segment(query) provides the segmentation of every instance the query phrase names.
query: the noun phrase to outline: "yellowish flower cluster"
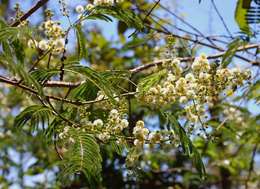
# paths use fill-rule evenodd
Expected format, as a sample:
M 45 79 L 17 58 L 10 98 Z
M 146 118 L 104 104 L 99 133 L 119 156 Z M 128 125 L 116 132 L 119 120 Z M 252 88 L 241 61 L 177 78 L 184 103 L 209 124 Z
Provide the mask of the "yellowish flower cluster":
M 99 128 L 103 131 L 101 133 L 96 136 L 102 141 L 105 142 L 110 139 L 111 136 L 114 136 L 122 133 L 123 129 L 127 128 L 129 124 L 127 120 L 121 117 L 123 116 L 117 111 L 119 110 L 114 109 L 110 111 L 108 118 L 107 123 L 103 126 L 103 124 L 97 125 L 94 126 L 100 126 L 98 127 L 104 126 L 101 128 Z M 99 122 L 101 123 L 101 119 Z M 95 121 L 94 122 L 95 124 Z
M 104 5 L 108 6 L 112 6 L 116 3 L 121 3 L 125 0 L 94 0 L 93 4 L 90 3 L 85 6 L 85 8 L 83 5 L 79 5 L 75 7 L 77 8 L 75 9 L 78 14 L 83 14 L 81 13 L 85 13 L 83 12 L 87 10 L 89 11 L 91 10 L 96 6 Z M 81 15 L 79 17 L 80 19 Z
M 136 139 L 134 141 L 134 145 L 139 146 L 143 146 L 143 143 L 144 145 L 146 139 L 148 138 L 149 131 L 148 129 L 144 127 L 144 122 L 142 121 L 137 121 L 136 125 L 133 130 L 133 135 L 134 135 Z
M 92 3 L 96 6 L 101 5 L 109 5 L 111 6 L 115 3 L 121 3 L 125 0 L 94 0 L 94 3 Z
M 205 105 L 209 106 L 213 105 L 215 99 L 222 93 L 226 90 L 232 90 L 243 84 L 244 81 L 250 78 L 250 71 L 242 71 L 236 68 L 232 69 L 224 68 L 215 68 L 211 67 L 207 58 L 205 55 L 201 55 L 201 56 L 195 59 L 193 63 L 189 72 L 183 73 L 183 72 L 179 59 L 174 59 L 170 65 L 164 65 L 169 71 L 165 79 L 164 79 L 158 84 L 152 87 L 146 92 L 143 94 L 139 93 L 139 100 L 148 104 L 155 106 L 163 106 L 168 104 L 179 103 L 184 105 L 188 119 L 193 122 L 198 122 L 198 116 L 204 115 L 205 109 Z M 139 91 L 138 87 L 136 91 Z
M 164 136 L 163 133 L 159 132 L 160 131 L 151 132 L 146 128 L 144 126 L 144 122 L 140 120 L 138 120 L 133 130 L 133 134 L 136 139 L 134 141 L 134 145 L 138 147 L 141 147 L 146 143 L 150 144 L 151 148 L 154 144 L 160 143 L 163 139 L 164 137 L 165 139 L 170 136 L 168 134 Z
M 64 38 L 63 40 L 65 34 L 61 27 L 59 23 L 51 20 L 46 20 L 48 21 L 43 22 L 41 26 L 40 27 L 41 30 L 43 30 L 45 35 L 46 35 L 47 39 L 44 39 L 38 42 L 35 40 L 30 39 L 28 42 L 28 46 L 31 48 L 38 48 L 42 50 L 42 51 L 46 51 L 52 49 L 52 53 L 56 55 L 63 53 L 65 47 L 65 43 Z
M 24 12 L 22 11 L 19 3 L 16 3 L 14 8 L 16 13 L 16 14 L 15 18 L 10 19 L 13 21 L 19 21 L 20 19 L 24 14 Z M 23 27 L 28 25 L 29 23 L 29 21 L 28 20 L 24 20 L 20 22 L 18 26 L 19 27 Z
M 69 130 L 70 132 L 70 128 L 71 127 L 67 126 L 63 129 L 63 132 L 62 132 L 58 135 L 60 139 L 68 139 L 66 140 L 70 143 L 75 143 L 75 141 L 70 135 Z
M 225 109 L 223 112 L 226 118 L 230 121 L 234 121 L 235 123 L 239 123 L 241 126 L 244 120 L 241 112 L 241 111 L 233 107 L 228 107 L 230 108 Z

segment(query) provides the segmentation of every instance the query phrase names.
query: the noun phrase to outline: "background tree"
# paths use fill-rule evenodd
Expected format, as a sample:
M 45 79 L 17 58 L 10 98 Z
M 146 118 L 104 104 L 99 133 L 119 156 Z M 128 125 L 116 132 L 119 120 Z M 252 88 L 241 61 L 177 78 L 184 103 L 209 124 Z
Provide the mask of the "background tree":
M 235 34 L 230 28 L 214 0 L 191 1 L 199 6 L 206 2 L 211 4 L 211 14 L 215 12 L 223 27 L 223 35 L 205 34 L 178 14 L 178 2 L 135 0 L 137 1 L 106 1 L 100 0 L 88 1 L 52 1 L 44 0 L 23 2 L 20 6 L 16 1 L 0 1 L 0 84 L 1 109 L 0 120 L 0 184 L 1 188 L 196 188 L 259 188 L 259 161 L 255 161 L 259 155 L 259 109 L 253 109 L 259 102 L 259 82 L 258 31 L 254 29 L 258 21 L 257 9 L 259 1 L 238 1 L 234 15 L 241 31 Z M 112 39 L 107 36 L 113 26 L 117 26 L 117 33 L 112 34 Z M 236 61 L 242 66 L 237 68 Z M 170 9 L 172 4 L 176 10 Z M 202 50 L 208 54 L 201 54 Z

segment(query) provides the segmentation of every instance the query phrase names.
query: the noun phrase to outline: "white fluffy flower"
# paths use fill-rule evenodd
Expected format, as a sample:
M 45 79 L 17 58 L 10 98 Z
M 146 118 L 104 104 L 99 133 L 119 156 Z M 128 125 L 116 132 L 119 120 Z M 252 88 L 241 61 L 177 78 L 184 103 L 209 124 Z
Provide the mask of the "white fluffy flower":
M 103 121 L 100 119 L 98 119 L 94 121 L 93 124 L 95 126 L 103 126 Z
M 180 103 L 186 103 L 188 100 L 186 96 L 181 96 L 179 100 Z
M 116 109 L 112 109 L 110 112 L 110 116 L 113 117 L 119 116 L 118 115 L 118 111 Z
M 48 42 L 47 40 L 41 40 L 38 45 L 39 48 L 44 51 L 48 50 L 49 47 Z
M 138 120 L 140 121 L 137 121 L 136 126 L 137 127 L 143 128 L 144 126 L 144 122 L 142 120 Z
M 134 140 L 134 145 L 137 146 L 142 146 L 143 145 L 143 141 L 141 141 L 137 139 Z
M 29 48 L 33 48 L 37 47 L 38 43 L 36 40 L 34 40 L 30 39 L 27 44 Z
M 121 123 L 122 128 L 124 128 L 128 127 L 129 123 L 128 120 L 124 119 L 123 120 L 122 118 Z
M 101 133 L 96 136 L 100 139 L 100 140 L 104 142 L 110 139 L 110 137 L 109 133 L 108 133 L 104 132 L 106 133 Z
M 64 48 L 65 43 L 64 40 L 65 39 L 58 39 L 54 41 L 54 44 L 55 48 Z
M 84 7 L 82 5 L 78 5 L 77 7 L 76 5 L 76 12 L 80 14 L 84 12 Z
M 94 5 L 90 3 L 86 5 L 86 10 L 92 10 L 94 7 Z

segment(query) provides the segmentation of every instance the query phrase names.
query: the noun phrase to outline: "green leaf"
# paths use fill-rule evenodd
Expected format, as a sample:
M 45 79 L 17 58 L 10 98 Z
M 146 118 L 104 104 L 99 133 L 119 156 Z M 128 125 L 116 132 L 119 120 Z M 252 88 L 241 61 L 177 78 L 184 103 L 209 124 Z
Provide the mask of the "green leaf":
M 18 40 L 22 37 L 27 37 L 32 35 L 32 30 L 34 29 L 25 26 L 23 27 L 11 27 L 2 25 L 0 29 L 0 42 L 3 41 L 9 40 L 13 41 Z
M 128 29 L 128 27 L 124 22 L 120 21 L 119 20 L 117 27 L 119 35 L 120 34 L 124 34 L 127 29 Z
M 259 105 L 260 101 L 260 80 L 259 80 L 253 84 L 250 88 L 248 92 L 248 96 L 247 97 L 248 99 L 252 99 L 256 100 L 256 101 Z
M 204 179 L 205 179 L 206 172 L 205 167 L 200 154 L 197 149 L 196 149 L 194 145 L 192 145 L 193 151 L 193 156 L 192 154 L 193 159 L 193 163 L 194 163 L 196 168 L 199 173 L 201 178 Z
M 35 129 L 39 124 L 43 124 L 47 121 L 48 124 L 49 120 L 49 119 L 52 114 L 52 110 L 49 107 L 41 105 L 34 105 L 26 108 L 17 116 L 16 117 L 14 121 L 14 126 L 16 127 L 20 127 L 24 126 L 30 119 L 31 126 L 34 127 L 31 129 Z
M 101 169 L 102 167 L 101 165 L 102 159 L 99 146 L 96 141 L 96 140 L 93 135 L 91 135 L 81 131 L 74 128 L 69 129 L 69 135 L 75 142 L 69 147 L 67 152 L 66 152 L 63 160 L 62 163 L 65 167 L 62 171 L 62 176 L 67 176 L 76 173 L 84 173 L 88 181 L 92 184 L 94 184 L 99 181 Z
M 222 58 L 222 62 L 221 66 L 224 68 L 228 66 L 231 62 L 237 50 L 240 46 L 245 45 L 245 42 L 240 39 L 236 38 L 238 39 L 233 40 L 228 46 L 228 50 L 225 53 Z
M 113 21 L 110 17 L 103 14 L 92 14 L 84 18 L 91 20 L 97 20 L 95 19 L 103 20 L 107 22 L 112 22 Z
M 76 28 L 77 43 L 78 49 L 78 60 L 82 59 L 83 58 L 87 58 L 86 42 L 86 39 L 84 34 L 80 25 L 76 25 L 75 29 Z
M 86 100 L 86 101 L 90 100 L 94 100 L 96 97 L 96 95 L 98 91 L 98 87 L 91 82 L 89 81 L 87 81 L 83 83 L 82 84 L 75 88 L 71 91 L 70 96 L 72 99 L 81 100 Z
M 11 45 L 12 45 L 15 55 L 18 61 L 23 64 L 24 63 L 25 55 L 24 48 L 25 50 L 23 43 L 18 40 L 14 40 Z
M 143 23 L 142 19 L 131 10 L 127 10 L 117 6 L 96 6 L 95 8 L 90 15 L 89 15 L 84 18 L 88 19 L 89 16 L 90 18 L 94 15 L 109 15 L 113 17 L 118 19 L 120 21 L 125 23 L 128 27 L 132 27 L 137 29 L 138 30 L 142 30 L 144 26 Z
M 52 77 L 59 74 L 60 72 L 60 70 L 56 69 L 48 69 L 50 70 L 42 69 L 37 69 L 31 72 L 32 79 L 33 78 L 37 81 L 42 84 L 47 81 Z
M 126 50 L 133 49 L 146 44 L 154 37 L 154 34 L 149 34 L 144 37 L 142 38 L 133 37 L 133 39 L 125 44 L 122 49 L 122 50 Z
M 145 77 L 143 79 L 142 78 L 138 84 L 138 89 L 140 94 L 142 94 L 146 92 L 153 86 L 160 82 L 161 79 L 164 75 L 165 77 L 166 71 L 164 70 L 162 70 L 158 72 Z
M 85 76 L 87 80 L 91 82 L 106 94 L 106 95 L 112 103 L 114 103 L 116 102 L 114 98 L 114 93 L 116 92 L 115 90 L 108 80 L 99 73 L 95 71 L 88 67 L 84 67 L 79 65 L 72 65 L 67 68 L 69 68 L 68 72 L 69 71 L 75 72 L 81 74 Z
M 29 74 L 25 71 L 23 65 L 19 64 L 17 64 L 16 67 L 16 73 L 20 76 L 23 81 L 31 85 L 37 89 L 37 91 L 41 97 L 44 97 L 43 89 L 42 87 L 36 79 L 35 79 Z
M 237 3 L 235 13 L 235 19 L 241 31 L 242 31 L 248 35 L 250 36 L 252 35 L 252 31 L 251 33 L 250 28 L 247 19 L 248 10 L 250 7 L 251 1 L 253 0 L 238 0 Z
M 172 125 L 173 130 L 174 130 L 179 137 L 181 142 L 184 153 L 188 155 L 189 157 L 193 152 L 192 143 L 189 138 L 186 134 L 185 130 L 182 128 L 178 121 L 173 115 L 167 114 L 167 116 L 169 120 Z
M 206 174 L 205 167 L 201 158 L 201 156 L 194 145 L 193 145 L 191 140 L 190 139 L 187 135 L 185 131 L 182 127 L 178 121 L 175 117 L 175 116 L 168 113 L 163 113 L 161 114 L 166 115 L 166 117 L 170 122 L 172 125 L 172 127 L 176 134 L 179 136 L 180 140 L 184 153 L 190 157 L 192 157 L 193 163 L 194 163 L 196 168 L 199 173 L 201 178 L 204 179 Z

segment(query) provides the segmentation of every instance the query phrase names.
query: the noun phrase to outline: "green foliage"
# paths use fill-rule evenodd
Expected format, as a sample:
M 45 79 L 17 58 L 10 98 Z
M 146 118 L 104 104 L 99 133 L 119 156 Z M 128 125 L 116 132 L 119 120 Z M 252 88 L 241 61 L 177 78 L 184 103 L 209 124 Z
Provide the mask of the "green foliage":
M 81 188 L 85 187 L 100 188 L 164 188 L 170 186 L 177 188 L 215 188 L 224 180 L 232 187 L 245 184 L 241 176 L 248 174 L 253 145 L 260 143 L 259 128 L 260 115 L 254 115 L 255 110 L 250 110 L 251 106 L 246 107 L 248 102 L 259 103 L 260 99 L 259 91 L 260 87 L 257 76 L 251 78 L 252 83 L 243 85 L 232 98 L 213 96 L 212 102 L 218 103 L 212 107 L 206 106 L 205 123 L 210 138 L 206 140 L 194 134 L 201 129 L 200 123 L 189 124 L 184 108 L 190 101 L 184 104 L 174 102 L 159 108 L 143 103 L 142 99 L 132 94 L 144 95 L 152 86 L 159 84 L 173 70 L 160 66 L 152 71 L 152 66 L 144 64 L 159 58 L 163 59 L 171 57 L 197 58 L 196 40 L 203 44 L 196 32 L 186 31 L 170 23 L 167 17 L 162 18 L 160 5 L 153 1 L 139 0 L 115 3 L 111 6 L 95 6 L 92 10 L 84 12 L 78 20 L 68 16 L 71 25 L 65 28 L 66 23 L 58 24 L 65 33 L 61 35 L 61 43 L 66 39 L 65 52 L 62 45 L 60 54 L 53 53 L 51 49 L 45 51 L 38 46 L 40 41 L 53 43 L 58 42 L 46 36 L 46 32 L 34 29 L 33 22 L 25 27 L 11 27 L 0 18 L 0 81 L 6 83 L 0 86 L 0 187 L 10 188 L 12 184 L 17 184 L 23 188 L 29 188 L 23 181 L 29 177 L 38 175 L 46 177 L 46 181 L 35 181 L 33 188 L 66 188 L 65 183 L 69 184 L 68 188 Z M 117 36 L 108 39 L 100 28 L 90 29 L 82 24 L 91 20 L 99 20 L 109 22 L 117 20 Z M 223 37 L 229 48 L 224 54 L 221 66 L 223 68 L 230 66 L 237 49 L 248 43 L 238 38 L 233 39 Z M 250 36 L 252 33 L 246 19 L 247 10 L 242 5 L 249 6 L 252 1 L 237 1 L 236 19 L 241 29 Z M 123 118 L 128 120 L 128 127 L 109 135 L 112 130 L 108 125 L 112 108 L 116 109 Z M 132 132 L 138 120 L 144 120 L 146 129 L 151 130 L 143 138 L 144 145 L 136 143 L 137 136 Z M 241 112 L 234 118 L 225 115 L 224 111 L 230 108 Z M 183 72 L 181 77 L 186 77 L 191 65 L 191 61 L 182 64 Z M 109 101 L 95 102 L 99 90 L 107 96 Z M 257 179 L 258 173 L 254 170 L 248 176 L 249 185 Z M 36 48 L 27 48 L 28 39 L 35 40 Z M 158 141 L 152 142 L 152 135 L 158 131 L 161 135 Z M 12 4 L 10 0 L 4 0 L 0 7 L 0 14 L 5 5 Z M 129 28 L 135 30 L 133 37 L 125 37 Z M 70 39 L 71 35 L 66 36 L 72 28 L 75 33 L 75 39 Z M 182 32 L 170 36 L 172 27 Z M 128 70 L 138 67 L 142 69 L 137 74 Z M 77 47 L 76 52 L 68 48 L 75 43 Z M 214 82 L 204 81 L 215 89 Z M 90 64 L 89 68 L 81 65 L 85 61 Z M 59 22 L 59 18 L 54 15 L 51 20 Z M 103 122 L 102 126 L 94 124 L 96 120 Z M 41 16 L 34 21 L 43 22 Z M 10 152 L 14 152 L 17 158 L 13 158 Z M 66 182 L 58 180 L 62 175 Z M 199 86 L 195 91 L 205 90 Z M 207 174 L 204 165 L 204 159 L 207 165 Z M 20 114 L 14 116 L 18 110 L 22 110 Z M 217 65 L 210 59 L 210 65 Z M 63 81 L 60 73 L 64 70 Z M 77 102 L 86 105 L 76 106 Z M 27 158 L 35 160 L 32 164 Z M 12 14 L 7 10 L 7 17 Z M 183 32 L 190 35 L 182 36 Z M 17 177 L 10 181 L 11 176 Z M 215 91 L 208 91 L 211 95 Z M 152 10 L 157 7 L 159 11 Z M 21 91 L 27 93 L 21 95 Z
M 60 70 L 56 69 L 35 69 L 37 70 L 33 70 L 31 73 L 31 77 L 35 79 L 35 80 L 41 84 L 43 84 L 47 81 L 51 79 L 53 77 L 59 74 L 60 72 Z
M 27 36 L 25 37 L 30 37 L 33 31 L 33 28 L 25 27 L 26 26 L 22 27 L 10 27 L 5 25 L 4 27 L 3 24 L 1 28 L 0 26 L 0 42 L 3 41 L 9 40 L 12 41 L 18 40 L 22 37 Z
M 252 84 L 252 85 L 249 90 L 248 93 L 248 98 L 251 99 L 255 99 L 257 103 L 260 103 L 260 81 L 255 82 L 257 83 Z
M 17 127 L 21 127 L 25 125 L 28 121 L 30 121 L 31 129 L 33 130 L 37 128 L 40 124 L 44 125 L 46 122 L 48 125 L 51 116 L 53 115 L 52 111 L 49 107 L 41 105 L 33 105 L 26 108 L 18 115 L 16 117 L 14 121 L 14 126 Z
M 43 90 L 42 86 L 39 83 L 39 82 L 26 72 L 26 71 L 23 66 L 24 65 L 18 64 L 16 66 L 15 64 L 15 69 L 17 74 L 20 76 L 22 82 L 23 81 L 27 83 L 27 84 L 32 86 L 36 88 L 38 93 L 39 93 L 39 94 L 44 100 Z
M 75 28 L 76 32 L 77 39 L 78 53 L 78 60 L 82 59 L 83 58 L 87 58 L 87 51 L 86 46 L 87 40 L 86 42 L 85 36 L 80 25 L 78 23 L 78 26 L 77 24 Z
M 115 99 L 113 97 L 115 90 L 113 90 L 113 88 L 110 84 L 102 75 L 88 67 L 84 67 L 79 65 L 73 65 L 69 67 L 67 67 L 67 70 L 72 72 L 81 74 L 85 76 L 87 80 L 88 80 L 91 82 L 106 94 L 109 99 L 112 103 L 115 103 Z
M 98 18 L 107 21 L 112 21 L 106 15 L 112 16 L 113 17 L 125 23 L 128 27 L 132 27 L 140 31 L 144 28 L 143 22 L 141 18 L 132 11 L 130 10 L 124 9 L 118 6 L 98 6 L 93 10 L 91 11 L 89 15 L 86 16 L 82 19 L 89 19 Z
M 154 34 L 148 34 L 148 35 L 142 38 L 134 37 L 133 38 L 133 39 L 125 44 L 124 45 L 122 49 L 122 50 L 126 50 L 133 49 L 137 47 L 142 46 L 148 43 L 150 39 L 151 40 L 153 38 Z
M 159 83 L 160 81 L 166 73 L 166 70 L 162 70 L 160 71 L 159 71 L 143 78 L 139 81 L 138 86 L 139 93 L 142 94 L 146 92 L 153 86 Z
M 69 132 L 70 132 L 70 136 L 74 141 L 74 143 L 70 144 L 70 146 L 65 154 L 64 158 L 62 162 L 65 168 L 62 171 L 62 175 L 65 176 L 63 177 L 72 175 L 74 173 L 78 173 L 83 172 L 86 177 L 93 187 L 94 187 L 96 183 L 100 181 L 101 164 L 102 160 L 100 153 L 99 145 L 97 143 L 95 139 L 92 135 L 82 132 L 79 130 L 72 128 L 71 128 Z
M 175 115 L 169 115 L 171 114 L 167 113 L 166 116 L 169 121 L 172 125 L 172 127 L 175 132 L 180 139 L 180 140 L 184 153 L 189 156 L 193 158 L 192 159 L 202 179 L 205 179 L 206 173 L 206 171 L 200 154 L 196 148 L 192 143 L 192 142 L 187 135 L 185 131 L 174 116 Z
M 252 1 L 253 0 L 238 0 L 237 3 L 236 9 L 235 12 L 235 19 L 238 24 L 239 28 L 245 33 L 250 36 L 252 35 L 252 32 L 250 30 L 249 24 L 248 24 L 246 16 L 248 12 L 248 10 Z
M 238 48 L 246 44 L 245 42 L 238 38 L 234 40 L 230 43 L 229 42 L 228 49 L 225 53 L 222 58 L 222 62 L 221 66 L 224 68 L 228 66 L 231 62 Z

